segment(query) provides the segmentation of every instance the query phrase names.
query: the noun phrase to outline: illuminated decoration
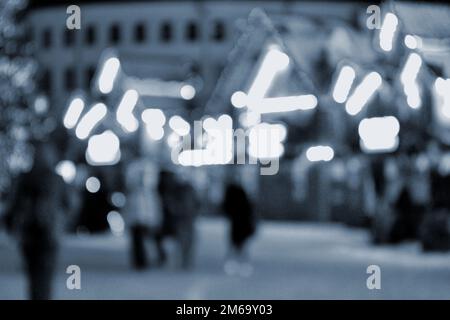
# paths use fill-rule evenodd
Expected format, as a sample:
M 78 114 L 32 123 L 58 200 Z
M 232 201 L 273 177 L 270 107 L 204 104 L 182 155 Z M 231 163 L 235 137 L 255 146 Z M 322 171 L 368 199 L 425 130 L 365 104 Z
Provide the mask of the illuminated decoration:
M 246 106 L 247 104 L 247 96 L 245 92 L 239 91 L 235 91 L 231 97 L 231 102 L 234 107 L 238 108 L 242 108 Z
M 180 96 L 185 100 L 191 100 L 195 97 L 196 93 L 196 92 L 195 88 L 192 85 L 186 84 L 182 86 L 180 90 Z
M 251 127 L 258 124 L 261 120 L 261 116 L 260 113 L 252 111 L 246 111 L 248 112 L 241 113 L 239 117 L 239 121 L 242 127 L 243 126 L 245 128 Z
M 389 12 L 389 13 L 386 14 L 382 24 L 381 29 L 379 35 L 380 41 L 380 45 L 381 49 L 387 52 L 391 51 L 392 50 L 393 42 L 396 30 L 397 30 L 398 23 L 398 19 L 395 14 Z
M 146 96 L 154 97 L 177 98 L 181 98 L 185 100 L 190 100 L 194 98 L 196 94 L 196 89 L 191 85 L 184 82 L 174 81 L 167 81 L 159 79 L 148 78 L 140 79 L 141 78 L 127 76 L 123 79 L 122 84 L 126 91 L 132 89 L 137 91 L 141 97 Z
M 74 180 L 76 176 L 76 168 L 75 164 L 71 161 L 67 160 L 63 160 L 58 163 L 55 170 L 56 173 L 61 176 L 66 183 L 72 183 Z
M 435 92 L 437 95 L 437 113 L 441 120 L 445 120 L 446 122 L 450 122 L 450 79 L 444 79 L 439 77 L 435 80 L 434 87 Z
M 107 108 L 105 104 L 101 103 L 97 103 L 83 116 L 77 126 L 75 131 L 76 135 L 79 139 L 83 140 L 87 138 L 98 123 L 106 116 L 107 112 Z
M 347 101 L 345 106 L 348 114 L 353 116 L 359 113 L 367 103 L 376 91 L 382 84 L 382 79 L 380 75 L 376 72 L 372 72 L 365 76 L 360 84 L 356 87 L 353 93 Z
M 169 147 L 173 148 L 175 147 L 181 142 L 180 135 L 174 132 L 172 132 L 167 138 L 167 140 L 166 140 Z
M 206 136 L 206 145 L 205 149 L 183 150 L 178 156 L 178 163 L 184 166 L 191 166 L 214 165 L 230 163 L 233 159 L 233 129 L 231 116 L 226 115 L 222 115 L 216 120 L 212 118 L 207 118 L 204 120 L 202 125 Z
M 125 228 L 125 224 L 124 220 L 119 212 L 115 211 L 110 211 L 107 216 L 107 221 L 109 225 L 111 231 L 113 235 L 118 236 L 122 236 L 124 232 Z
M 133 111 L 138 101 L 139 96 L 136 90 L 127 90 L 124 94 L 120 102 L 116 112 L 116 118 L 118 123 L 122 126 L 123 130 L 129 133 L 134 132 L 138 129 L 139 123 L 135 116 L 133 115 Z
M 406 35 L 404 39 L 404 43 L 407 48 L 414 50 L 422 47 L 422 41 L 420 37 L 412 35 Z
M 169 126 L 174 132 L 180 136 L 184 136 L 190 133 L 190 126 L 188 122 L 186 121 L 181 117 L 177 115 L 173 116 L 169 119 Z
M 317 162 L 322 161 L 326 162 L 331 161 L 334 157 L 334 151 L 332 147 L 328 146 L 324 146 L 318 145 L 320 146 L 313 146 L 308 148 L 306 152 L 306 158 L 311 162 Z
M 112 131 L 108 130 L 98 135 L 94 135 L 89 138 L 88 145 L 86 152 L 86 159 L 89 164 L 94 166 L 107 165 L 113 165 L 119 162 L 121 154 L 120 151 L 120 142 L 118 138 Z
M 146 125 L 146 131 L 149 138 L 156 141 L 162 139 L 164 135 L 164 131 L 163 127 L 166 121 L 166 118 L 162 110 L 149 108 L 143 111 L 141 115 L 141 119 Z
M 416 53 L 411 53 L 408 57 L 400 77 L 400 79 L 403 85 L 404 92 L 407 98 L 407 103 L 411 108 L 416 109 L 421 106 L 421 99 L 418 85 L 416 80 L 422 64 L 422 58 Z
M 339 103 L 344 103 L 347 99 L 354 81 L 356 76 L 355 72 L 353 68 L 349 66 L 343 66 L 341 69 L 335 84 L 332 96 L 335 101 Z
M 258 103 L 258 107 L 257 112 L 261 114 L 274 113 L 283 112 L 287 112 L 299 110 L 307 110 L 314 109 L 317 105 L 317 99 L 314 95 L 310 95 L 288 96 L 284 97 L 268 98 L 263 99 Z
M 390 152 L 394 151 L 398 148 L 399 140 L 398 135 L 400 128 L 399 120 L 393 116 L 366 118 L 361 121 L 358 128 L 358 132 L 360 137 L 360 145 L 362 150 L 369 153 L 378 152 Z
M 71 129 L 75 127 L 84 109 L 85 104 L 84 103 L 83 99 L 79 97 L 72 99 L 68 107 L 64 117 L 63 122 L 64 126 L 68 129 Z
M 256 109 L 259 101 L 264 98 L 272 83 L 276 75 L 287 68 L 289 64 L 289 57 L 283 52 L 276 48 L 271 48 L 268 52 L 264 58 L 256 76 L 247 94 L 248 98 L 247 107 L 251 109 Z
M 96 193 L 100 190 L 101 186 L 101 184 L 98 178 L 91 176 L 93 177 L 89 177 L 86 181 L 85 186 L 88 192 L 92 193 Z
M 287 133 L 286 127 L 281 124 L 277 124 L 261 123 L 254 126 L 250 129 L 249 136 L 249 145 L 248 154 L 252 157 L 258 159 L 270 159 L 279 158 L 283 155 L 284 151 L 284 147 L 282 143 L 285 140 Z
M 109 57 L 104 63 L 100 72 L 98 79 L 98 88 L 101 93 L 106 94 L 110 93 L 112 91 L 114 84 L 116 78 L 120 69 L 120 60 L 116 57 Z

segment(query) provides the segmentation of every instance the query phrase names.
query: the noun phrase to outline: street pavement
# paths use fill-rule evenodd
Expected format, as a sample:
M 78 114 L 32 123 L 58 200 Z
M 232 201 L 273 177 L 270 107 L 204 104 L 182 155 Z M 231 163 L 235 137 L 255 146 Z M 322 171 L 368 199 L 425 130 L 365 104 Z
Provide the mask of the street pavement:
M 421 253 L 418 243 L 409 243 L 393 246 L 372 246 L 366 230 L 349 228 L 339 224 L 322 224 L 291 222 L 263 222 L 251 244 L 251 259 L 254 271 L 249 277 L 227 275 L 223 270 L 224 260 L 227 253 L 227 223 L 220 218 L 202 218 L 197 225 L 198 230 L 195 268 L 191 271 L 178 271 L 170 261 L 166 268 L 136 272 L 130 268 L 127 237 L 108 234 L 94 235 L 73 235 L 64 237 L 54 285 L 56 299 L 450 299 L 450 253 Z M 0 232 L 0 299 L 26 299 L 26 284 L 21 269 L 20 257 L 13 241 Z M 65 272 L 68 265 L 78 265 L 81 269 L 81 290 L 67 290 L 66 281 L 68 276 Z M 381 269 L 381 289 L 368 290 L 366 281 L 369 276 L 366 272 L 368 265 L 378 265 Z

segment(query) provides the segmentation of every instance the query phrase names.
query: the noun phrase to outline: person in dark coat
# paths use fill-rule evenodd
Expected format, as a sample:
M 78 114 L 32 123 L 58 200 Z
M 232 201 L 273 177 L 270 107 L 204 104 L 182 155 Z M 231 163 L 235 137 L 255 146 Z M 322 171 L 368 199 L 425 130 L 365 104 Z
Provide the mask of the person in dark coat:
M 226 263 L 225 268 L 227 273 L 243 273 L 247 274 L 251 272 L 249 264 L 245 261 L 247 257 L 246 258 L 245 246 L 251 236 L 255 233 L 256 227 L 256 223 L 253 208 L 246 192 L 240 184 L 239 184 L 233 182 L 227 185 L 223 203 L 223 209 L 230 223 L 230 241 L 232 250 L 232 254 L 235 258 Z
M 55 166 L 57 159 L 56 149 L 50 144 L 38 141 L 35 145 L 34 163 L 30 171 L 22 174 L 17 180 L 16 190 L 12 199 L 9 213 L 12 218 L 12 228 L 18 238 L 28 282 L 30 299 L 37 300 L 46 300 L 51 298 L 51 286 L 57 260 L 58 242 L 62 228 L 62 213 L 69 208 L 69 201 L 66 186 L 63 180 L 55 171 Z

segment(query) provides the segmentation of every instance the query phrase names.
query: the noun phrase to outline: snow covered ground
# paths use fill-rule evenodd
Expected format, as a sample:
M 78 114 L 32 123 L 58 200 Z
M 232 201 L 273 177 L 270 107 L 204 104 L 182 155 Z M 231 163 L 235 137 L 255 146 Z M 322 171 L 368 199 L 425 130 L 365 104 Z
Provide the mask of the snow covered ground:
M 368 233 L 364 230 L 352 229 L 336 224 L 327 224 L 263 222 L 252 244 L 252 257 L 254 272 L 250 277 L 228 276 L 223 271 L 224 257 L 227 251 L 226 224 L 222 219 L 203 219 L 199 220 L 196 267 L 190 272 L 177 271 L 173 268 L 156 269 L 140 272 L 132 271 L 129 266 L 128 242 L 126 238 L 107 235 L 83 236 L 70 236 L 64 239 L 58 270 L 54 285 L 56 299 L 402 299 L 450 299 L 450 254 L 423 254 L 417 243 L 375 247 L 368 243 Z M 0 233 L 0 299 L 25 299 L 25 280 L 21 272 L 20 260 L 12 242 Z M 81 267 L 81 290 L 67 290 L 65 268 L 72 263 Z M 379 265 L 381 269 L 381 290 L 368 290 L 366 284 L 366 267 L 373 264 Z

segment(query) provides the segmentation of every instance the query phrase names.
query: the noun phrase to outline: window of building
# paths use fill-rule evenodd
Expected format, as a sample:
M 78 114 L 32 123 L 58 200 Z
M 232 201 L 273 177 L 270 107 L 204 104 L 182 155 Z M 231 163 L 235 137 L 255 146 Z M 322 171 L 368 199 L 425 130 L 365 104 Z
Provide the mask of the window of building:
M 198 24 L 195 22 L 189 22 L 186 27 L 185 33 L 185 37 L 187 41 L 193 42 L 198 40 L 199 38 L 199 31 Z
M 42 34 L 42 47 L 46 48 L 50 48 L 52 44 L 52 35 L 51 30 L 52 29 L 48 28 L 44 30 Z
M 72 46 L 75 42 L 75 32 L 77 31 L 71 30 L 70 30 L 66 28 L 64 32 L 64 36 L 63 41 L 65 46 L 68 47 Z
M 48 95 L 52 94 L 51 93 L 52 87 L 52 82 L 51 71 L 47 69 L 43 71 L 39 81 L 41 90 Z
M 169 22 L 165 22 L 161 25 L 160 32 L 160 40 L 163 42 L 170 42 L 172 39 L 172 26 Z
M 135 42 L 140 43 L 144 42 L 146 39 L 146 31 L 145 24 L 143 23 L 139 23 L 135 25 L 134 30 L 134 38 Z
M 96 34 L 95 29 L 93 25 L 89 25 L 86 30 L 85 36 L 85 40 L 86 44 L 91 45 L 95 43 L 96 39 Z
M 215 41 L 220 42 L 225 40 L 226 36 L 226 31 L 225 24 L 221 21 L 216 21 L 214 22 L 212 38 Z
M 115 24 L 111 26 L 110 31 L 110 43 L 112 44 L 116 44 L 120 42 L 121 38 L 121 34 L 120 29 L 118 24 Z
M 65 88 L 67 91 L 71 91 L 75 89 L 76 87 L 76 74 L 73 68 L 70 67 L 66 69 L 64 75 L 64 82 Z

